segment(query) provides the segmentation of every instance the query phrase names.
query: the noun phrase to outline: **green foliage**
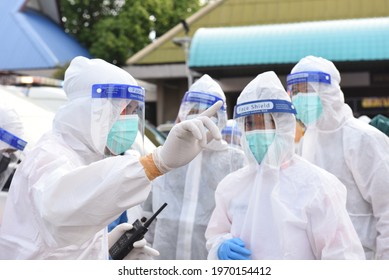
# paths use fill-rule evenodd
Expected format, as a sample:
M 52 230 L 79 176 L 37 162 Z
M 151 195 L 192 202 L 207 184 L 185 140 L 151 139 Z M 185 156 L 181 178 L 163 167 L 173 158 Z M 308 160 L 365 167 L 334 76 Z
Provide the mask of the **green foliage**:
M 128 58 L 151 42 L 149 35 L 151 31 L 155 32 L 157 37 L 161 36 L 167 31 L 195 12 L 200 8 L 200 4 L 199 0 L 119 0 L 60 0 L 61 4 L 61 10 L 65 31 L 75 36 L 81 44 L 88 49 L 92 56 L 100 58 L 120 66 L 124 65 Z
M 158 1 L 155 2 L 163 2 L 161 9 L 154 10 L 154 14 L 156 18 L 155 30 L 157 37 L 161 36 L 174 26 L 180 23 L 180 20 L 188 17 L 192 14 L 199 10 L 200 6 L 199 1 L 187 0 L 182 1 L 172 0 L 164 0 Z
M 65 28 L 65 32 L 75 36 L 86 48 L 90 47 L 91 42 L 93 42 L 93 36 L 90 34 L 93 30 L 94 25 L 101 20 L 117 15 L 120 10 L 120 6 L 117 1 L 86 0 L 60 0 L 60 8 L 62 16 L 62 20 Z

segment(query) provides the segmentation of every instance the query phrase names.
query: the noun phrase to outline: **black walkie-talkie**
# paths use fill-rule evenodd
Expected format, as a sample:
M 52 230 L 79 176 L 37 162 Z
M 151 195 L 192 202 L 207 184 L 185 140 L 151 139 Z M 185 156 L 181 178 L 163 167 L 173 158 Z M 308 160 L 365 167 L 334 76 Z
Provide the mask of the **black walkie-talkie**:
M 144 235 L 148 230 L 148 228 L 153 221 L 157 216 L 167 205 L 165 202 L 154 214 L 151 218 L 147 220 L 144 224 L 138 219 L 132 224 L 133 228 L 130 230 L 125 232 L 113 245 L 109 250 L 110 255 L 113 260 L 121 260 L 129 254 L 134 247 L 133 246 L 134 242 L 143 239 Z

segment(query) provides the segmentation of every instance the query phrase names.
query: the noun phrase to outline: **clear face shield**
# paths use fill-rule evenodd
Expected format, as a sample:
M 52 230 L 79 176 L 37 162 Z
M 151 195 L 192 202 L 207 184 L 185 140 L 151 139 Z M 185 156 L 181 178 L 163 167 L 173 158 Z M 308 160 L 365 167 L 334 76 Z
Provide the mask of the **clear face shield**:
M 319 120 L 323 113 L 323 107 L 320 95 L 323 91 L 323 86 L 331 84 L 331 77 L 329 74 L 321 72 L 298 72 L 287 76 L 287 90 L 297 111 L 296 117 L 305 127 L 314 125 Z
M 2 128 L 0 128 L 0 173 L 4 172 L 8 167 L 11 161 L 11 156 L 14 155 L 15 160 L 13 161 L 16 161 L 19 156 L 15 154 L 19 151 L 23 151 L 25 147 L 27 144 L 27 142 L 6 130 Z
M 234 116 L 239 128 L 242 132 L 241 143 L 249 162 L 260 164 L 265 160 L 267 156 L 274 157 L 277 155 L 268 155 L 271 151 L 274 153 L 276 149 L 271 150 L 270 148 L 275 140 L 277 134 L 276 123 L 273 117 L 272 113 L 291 113 L 295 114 L 294 106 L 289 102 L 285 100 L 259 100 L 235 105 Z
M 105 112 L 104 109 L 99 109 L 104 116 L 99 116 L 97 111 L 95 115 L 96 118 L 106 117 L 111 121 L 106 130 L 108 133 L 105 145 L 106 149 L 104 154 L 109 155 L 121 155 L 130 149 L 136 149 L 140 155 L 144 155 L 143 145 L 144 141 L 145 96 L 145 92 L 143 88 L 138 86 L 118 84 L 97 84 L 93 86 L 93 97 L 96 103 L 104 103 L 109 100 L 112 104 L 112 107 Z M 95 104 L 97 108 L 101 105 L 100 108 L 105 108 L 108 106 L 101 106 L 104 104 Z
M 182 121 L 194 118 L 206 110 L 218 101 L 220 100 L 224 103 L 215 115 L 211 117 L 215 124 L 221 129 L 226 125 L 227 120 L 227 116 L 225 104 L 224 100 L 219 97 L 212 94 L 201 92 L 187 91 L 181 103 L 180 109 L 178 115 L 179 120 Z
M 242 133 L 238 126 L 237 122 L 234 120 L 227 120 L 227 125 L 223 128 L 221 132 L 222 136 L 222 139 L 228 144 L 235 148 L 237 148 L 241 149 L 241 145 L 240 140 Z

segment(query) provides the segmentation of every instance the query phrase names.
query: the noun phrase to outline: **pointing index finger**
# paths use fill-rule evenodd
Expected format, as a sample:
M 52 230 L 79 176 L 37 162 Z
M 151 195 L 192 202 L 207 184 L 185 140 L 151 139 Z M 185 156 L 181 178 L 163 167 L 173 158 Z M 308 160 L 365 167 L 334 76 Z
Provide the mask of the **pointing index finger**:
M 216 114 L 217 111 L 222 107 L 223 103 L 224 102 L 220 100 L 218 101 L 205 111 L 204 112 L 200 114 L 200 116 L 204 116 L 211 117 Z

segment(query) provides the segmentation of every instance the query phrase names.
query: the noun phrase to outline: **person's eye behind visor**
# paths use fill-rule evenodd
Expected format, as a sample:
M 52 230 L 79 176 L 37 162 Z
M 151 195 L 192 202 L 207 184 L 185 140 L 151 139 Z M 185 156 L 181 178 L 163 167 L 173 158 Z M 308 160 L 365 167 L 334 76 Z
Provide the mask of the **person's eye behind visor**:
M 244 125 L 245 131 L 262 130 L 271 129 L 275 129 L 275 123 L 273 118 L 271 114 L 267 113 L 263 113 L 265 114 L 254 114 L 246 116 L 245 119 Z
M 125 115 L 141 114 L 143 110 L 143 108 L 139 102 L 140 101 L 132 100 L 126 105 L 125 106 L 120 115 L 122 116 Z
M 311 72 L 300 72 L 287 75 L 287 92 L 291 98 L 296 95 L 300 93 L 320 93 L 323 86 L 331 84 L 331 77 L 329 74 L 322 72 Z

